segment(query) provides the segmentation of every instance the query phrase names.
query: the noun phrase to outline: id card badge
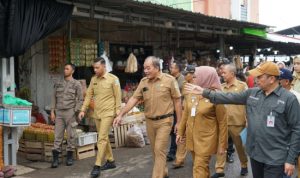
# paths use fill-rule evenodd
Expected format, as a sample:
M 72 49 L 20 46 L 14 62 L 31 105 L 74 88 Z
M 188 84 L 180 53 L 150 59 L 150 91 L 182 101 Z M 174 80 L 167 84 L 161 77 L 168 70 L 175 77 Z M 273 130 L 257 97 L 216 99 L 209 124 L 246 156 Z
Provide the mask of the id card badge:
M 267 116 L 267 127 L 274 127 L 275 125 L 275 116 L 272 115 L 272 111 L 270 114 L 270 115 Z
M 196 113 L 196 107 L 192 107 L 191 112 L 191 116 L 194 117 L 195 117 Z

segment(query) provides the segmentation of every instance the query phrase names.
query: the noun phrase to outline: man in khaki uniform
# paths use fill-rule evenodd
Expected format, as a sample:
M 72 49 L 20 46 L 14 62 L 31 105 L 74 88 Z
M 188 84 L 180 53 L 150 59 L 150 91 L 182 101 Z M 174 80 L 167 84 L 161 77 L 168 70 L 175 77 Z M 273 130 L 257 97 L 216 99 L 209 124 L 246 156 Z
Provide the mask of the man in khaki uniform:
M 229 135 L 230 135 L 237 150 L 241 165 L 241 171 L 240 173 L 242 177 L 248 174 L 247 163 L 248 161 L 246 153 L 244 149 L 240 135 L 240 132 L 245 128 L 246 122 L 246 111 L 244 105 L 225 105 L 227 110 L 228 128 Z M 244 82 L 236 80 L 236 67 L 232 64 L 228 64 L 224 66 L 222 75 L 224 79 L 225 83 L 222 84 L 222 90 L 225 92 L 241 92 L 247 90 L 247 84 Z M 224 170 L 226 160 L 226 155 L 217 155 L 217 160 L 215 165 L 216 173 L 211 178 L 225 177 Z
M 100 57 L 95 59 L 93 65 L 95 74 L 92 78 L 89 86 L 87 90 L 84 102 L 79 115 L 80 119 L 84 117 L 85 113 L 88 108 L 92 98 L 93 98 L 95 103 L 94 109 L 95 123 L 98 133 L 98 141 L 97 143 L 98 151 L 94 168 L 91 172 L 91 177 L 97 177 L 100 175 L 100 171 L 102 170 L 112 169 L 116 167 L 114 160 L 110 143 L 109 138 L 109 132 L 111 128 L 113 121 L 114 117 L 120 112 L 121 106 L 121 90 L 119 80 L 115 75 L 106 72 L 106 67 L 105 60 Z M 103 166 L 102 161 L 105 156 L 106 162 Z
M 79 111 L 82 104 L 83 99 L 83 95 L 81 85 L 79 81 L 75 80 L 72 76 L 75 70 L 75 66 L 72 64 L 66 64 L 64 68 L 64 79 L 55 84 L 54 89 L 54 93 L 52 101 L 51 112 L 50 119 L 51 117 L 52 122 L 55 122 L 55 134 L 54 147 L 52 151 L 53 159 L 51 167 L 53 168 L 57 168 L 59 163 L 58 158 L 61 151 L 61 146 L 64 136 L 65 128 L 67 132 L 67 144 L 68 142 L 67 151 L 67 160 L 66 162 L 67 166 L 71 166 L 73 163 L 73 152 L 75 148 L 75 135 L 77 123 L 76 121 L 76 117 L 75 113 Z
M 183 85 L 184 81 L 184 77 L 181 73 L 183 69 L 181 68 L 183 68 L 182 64 L 179 63 L 179 61 L 174 61 L 171 65 L 170 69 L 170 73 L 176 80 L 178 84 L 181 93 Z M 170 134 L 171 136 L 171 141 L 169 151 L 167 157 L 167 161 L 174 161 L 176 157 L 176 152 L 177 148 L 176 141 L 176 133 L 174 132 L 174 128 L 177 123 L 176 122 L 176 113 L 174 116 L 174 120 L 172 129 Z
M 184 136 L 183 141 L 179 143 L 177 143 L 176 157 L 175 160 L 172 165 L 173 169 L 183 168 L 185 160 L 187 154 L 185 138 L 185 134 Z M 184 77 L 184 81 L 185 80 L 182 85 L 181 91 L 183 98 L 184 101 L 186 97 L 187 97 L 187 95 L 183 90 L 183 86 L 187 83 L 193 83 L 193 75 L 195 71 L 195 66 L 191 65 L 188 65 L 184 71 L 182 73 Z
M 139 100 L 143 99 L 144 103 L 146 122 L 147 132 L 150 142 L 154 158 L 154 165 L 152 173 L 152 178 L 161 178 L 168 177 L 168 171 L 166 163 L 166 158 L 169 136 L 172 128 L 173 122 L 174 109 L 175 107 L 177 118 L 177 123 L 179 123 L 181 116 L 181 96 L 177 82 L 174 77 L 160 72 L 160 64 L 159 59 L 153 56 L 146 57 L 144 64 L 144 70 L 146 77 L 141 80 L 137 89 L 134 94 L 130 99 L 119 115 L 114 119 L 114 125 L 120 124 L 123 116 L 129 111 L 137 104 Z M 177 124 L 175 128 L 177 131 Z

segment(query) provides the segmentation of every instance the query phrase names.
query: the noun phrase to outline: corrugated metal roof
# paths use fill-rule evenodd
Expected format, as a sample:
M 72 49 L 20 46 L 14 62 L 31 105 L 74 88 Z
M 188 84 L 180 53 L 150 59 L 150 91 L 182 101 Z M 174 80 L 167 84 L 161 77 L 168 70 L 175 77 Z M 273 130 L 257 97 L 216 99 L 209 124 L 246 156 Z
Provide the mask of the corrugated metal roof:
M 181 9 L 175 9 L 171 7 L 160 4 L 156 4 L 149 2 L 143 2 L 131 0 L 92 0 L 94 1 L 86 0 L 66 0 L 70 2 L 75 2 L 84 3 L 90 5 L 92 1 L 97 5 L 102 7 L 125 11 L 129 13 L 135 13 L 143 15 L 150 15 L 154 17 L 160 17 L 167 18 L 171 20 L 180 21 L 178 20 L 190 22 L 206 24 L 211 25 L 216 25 L 228 27 L 228 26 L 236 28 L 243 28 L 247 27 L 263 29 L 268 28 L 268 26 L 260 24 L 249 22 L 233 20 L 217 17 L 208 16 L 200 13 L 195 13 Z
M 298 26 L 293 27 L 278 31 L 276 33 L 284 35 L 300 35 L 300 25 Z

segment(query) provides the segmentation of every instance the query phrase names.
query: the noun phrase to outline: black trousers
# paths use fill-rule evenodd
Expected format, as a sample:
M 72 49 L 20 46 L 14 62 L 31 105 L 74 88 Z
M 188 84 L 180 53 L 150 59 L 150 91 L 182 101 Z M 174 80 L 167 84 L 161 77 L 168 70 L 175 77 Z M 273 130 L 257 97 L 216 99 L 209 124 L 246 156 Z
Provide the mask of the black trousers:
M 234 145 L 232 138 L 229 136 L 228 139 L 228 143 L 227 154 L 230 155 L 231 155 L 235 152 Z
M 270 165 L 263 163 L 257 161 L 251 158 L 250 160 L 251 162 L 252 172 L 253 174 L 253 178 L 283 178 L 284 174 L 284 165 Z
M 170 135 L 171 137 L 171 141 L 168 155 L 172 155 L 175 156 L 176 154 L 177 149 L 176 138 L 176 134 L 174 132 L 175 126 L 177 123 L 177 118 L 175 113 L 174 115 L 174 120 L 172 128 Z

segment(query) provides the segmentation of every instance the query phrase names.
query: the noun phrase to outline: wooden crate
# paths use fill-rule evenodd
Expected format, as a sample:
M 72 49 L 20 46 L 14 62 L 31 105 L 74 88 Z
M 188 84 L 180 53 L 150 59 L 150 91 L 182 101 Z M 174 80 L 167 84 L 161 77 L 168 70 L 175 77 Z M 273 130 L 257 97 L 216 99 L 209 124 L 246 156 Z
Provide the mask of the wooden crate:
M 43 142 L 37 141 L 31 141 L 25 140 L 24 142 L 25 148 L 25 152 L 26 156 L 25 156 L 27 160 L 36 161 L 43 161 L 44 159 Z
M 95 144 L 91 144 L 89 145 L 81 146 L 76 148 L 76 158 L 79 160 L 91 157 L 94 157 L 95 155 Z
M 44 159 L 44 158 L 43 154 L 35 153 L 26 153 L 26 158 L 27 160 L 36 161 L 43 161 Z
M 126 124 L 116 127 L 113 128 L 112 133 L 113 137 L 110 137 L 110 140 L 112 148 L 116 148 L 120 147 L 125 146 L 126 142 L 126 134 L 129 129 L 130 128 L 134 125 L 131 124 Z
M 25 141 L 22 139 L 20 139 L 18 143 L 19 143 L 19 145 L 18 152 L 25 153 L 26 151 Z
M 25 147 L 28 148 L 39 149 L 43 149 L 43 142 L 39 141 L 28 141 L 25 140 L 24 144 L 25 142 Z

